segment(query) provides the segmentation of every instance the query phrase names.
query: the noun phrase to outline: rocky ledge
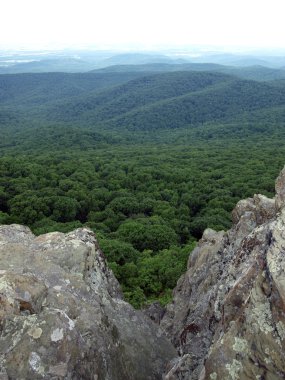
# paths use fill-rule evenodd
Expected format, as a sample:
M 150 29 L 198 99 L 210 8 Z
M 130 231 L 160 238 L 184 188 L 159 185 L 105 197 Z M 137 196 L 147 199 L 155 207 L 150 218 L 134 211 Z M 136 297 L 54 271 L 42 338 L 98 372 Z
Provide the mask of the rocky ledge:
M 177 355 L 175 350 L 152 321 L 123 301 L 119 284 L 107 266 L 103 255 L 99 248 L 94 234 L 89 229 L 79 229 L 67 234 L 53 233 L 35 237 L 27 227 L 16 225 L 0 226 L 0 380 L 42 379 L 143 380 L 161 379 L 167 361 Z
M 174 302 L 168 306 L 160 325 L 180 352 L 180 356 L 169 364 L 169 371 L 165 378 L 169 380 L 179 379 L 196 380 L 266 380 L 285 379 L 285 167 L 276 181 L 276 199 L 269 199 L 260 195 L 239 202 L 233 212 L 233 227 L 227 232 L 217 232 L 207 229 L 199 243 L 190 256 L 186 274 L 181 277 L 174 292 Z

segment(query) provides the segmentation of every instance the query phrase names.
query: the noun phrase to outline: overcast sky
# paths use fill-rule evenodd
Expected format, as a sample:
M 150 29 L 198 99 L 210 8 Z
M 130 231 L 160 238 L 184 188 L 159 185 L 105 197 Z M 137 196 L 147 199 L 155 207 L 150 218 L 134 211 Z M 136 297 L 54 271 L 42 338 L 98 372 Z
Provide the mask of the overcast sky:
M 285 28 L 284 24 L 285 10 L 285 0 L 143 0 L 1 0 L 0 39 L 0 48 L 7 47 L 45 48 L 60 47 L 77 47 L 83 45 L 92 45 L 96 47 L 134 47 L 138 45 L 147 48 L 155 47 L 159 45 L 169 46 L 190 45 L 203 45 L 234 46 L 265 48 L 285 48 Z

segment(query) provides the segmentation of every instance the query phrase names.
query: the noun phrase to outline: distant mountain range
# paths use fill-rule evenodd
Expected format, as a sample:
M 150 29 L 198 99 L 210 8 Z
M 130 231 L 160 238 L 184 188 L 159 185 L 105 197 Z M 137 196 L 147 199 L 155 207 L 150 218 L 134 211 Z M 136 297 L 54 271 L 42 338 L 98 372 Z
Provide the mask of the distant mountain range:
M 161 72 L 184 71 L 210 71 L 219 72 L 240 77 L 238 78 L 249 79 L 259 81 L 270 81 L 274 80 L 285 79 L 285 69 L 276 69 L 258 65 L 245 67 L 238 67 L 221 65 L 213 63 L 183 63 L 179 64 L 163 63 L 148 63 L 150 64 L 130 65 L 118 65 L 110 66 L 100 69 L 92 70 L 93 73 L 100 73 L 115 72 L 119 73 L 128 72 Z
M 103 125 L 107 128 L 126 128 L 138 130 L 149 130 L 179 128 L 192 125 L 192 126 L 207 122 L 227 121 L 238 118 L 245 113 L 277 107 L 285 107 L 285 86 L 277 86 L 271 82 L 265 83 L 253 81 L 243 80 L 222 73 L 206 72 L 174 72 L 144 76 L 96 94 L 89 93 L 73 99 L 62 101 L 54 106 L 49 105 L 47 112 L 54 121 L 75 122 L 83 122 L 89 125 Z
M 190 131 L 201 128 L 206 124 L 220 125 L 231 124 L 247 125 L 249 121 L 253 125 L 268 122 L 283 129 L 285 113 L 285 80 L 263 82 L 243 79 L 222 72 L 206 71 L 175 71 L 169 72 L 125 71 L 119 65 L 119 70 L 112 72 L 93 72 L 80 74 L 54 73 L 0 75 L 0 125 L 7 126 L 12 125 L 14 129 L 20 125 L 19 132 L 41 124 L 41 132 L 48 125 L 68 126 L 79 130 L 83 128 L 100 133 L 116 131 L 123 137 L 126 131 L 156 131 L 184 129 Z M 251 75 L 261 75 L 258 67 L 250 72 Z M 161 70 L 166 67 L 163 63 Z
M 262 66 L 274 69 L 284 69 L 285 65 L 285 56 L 261 56 L 241 54 L 217 53 L 202 52 L 197 54 L 185 53 L 169 51 L 161 52 L 125 52 L 121 53 L 110 51 L 59 51 L 57 52 L 25 52 L 13 52 L 9 53 L 5 52 L 0 52 L 0 74 L 34 72 L 83 72 L 105 68 L 110 66 L 125 65 L 173 64 L 182 65 L 191 63 L 195 64 L 207 63 L 237 67 Z M 186 68 L 181 68 L 178 70 L 183 70 Z

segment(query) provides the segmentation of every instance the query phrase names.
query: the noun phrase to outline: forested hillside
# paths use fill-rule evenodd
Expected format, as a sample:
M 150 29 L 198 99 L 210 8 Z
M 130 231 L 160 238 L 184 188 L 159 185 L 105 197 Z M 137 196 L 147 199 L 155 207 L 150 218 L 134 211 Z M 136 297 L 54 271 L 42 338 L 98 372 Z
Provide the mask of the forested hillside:
M 273 195 L 275 178 L 285 162 L 285 81 L 257 82 L 218 72 L 167 72 L 161 73 L 123 70 L 123 72 L 72 74 L 32 74 L 0 75 L 0 223 L 21 223 L 29 225 L 36 234 L 57 230 L 66 231 L 86 224 L 97 233 L 101 246 L 123 287 L 126 297 L 137 307 L 152 299 L 168 300 L 179 275 L 184 271 L 189 253 L 205 228 L 226 229 L 231 225 L 231 211 L 236 202 L 255 193 Z
M 278 68 L 267 67 L 262 65 L 252 65 L 241 67 L 210 63 L 182 63 L 178 64 L 164 63 L 148 63 L 144 64 L 135 64 L 121 65 L 119 64 L 102 68 L 91 71 L 95 73 L 136 72 L 162 72 L 185 71 L 196 71 L 200 72 L 204 71 L 215 72 L 219 72 L 224 74 L 233 75 L 242 79 L 261 81 L 269 81 L 283 79 L 285 78 L 285 71 L 284 67 Z
M 21 106 L 26 105 L 30 106 L 44 104 L 50 102 L 56 102 L 61 99 L 70 98 L 82 95 L 86 96 L 88 92 L 97 93 L 106 88 L 112 87 L 129 81 L 143 75 L 140 73 L 133 72 L 117 73 L 80 73 L 76 74 L 62 73 L 46 73 L 34 74 L 28 73 L 5 75 L 0 75 L 0 97 L 1 105 L 16 105 Z

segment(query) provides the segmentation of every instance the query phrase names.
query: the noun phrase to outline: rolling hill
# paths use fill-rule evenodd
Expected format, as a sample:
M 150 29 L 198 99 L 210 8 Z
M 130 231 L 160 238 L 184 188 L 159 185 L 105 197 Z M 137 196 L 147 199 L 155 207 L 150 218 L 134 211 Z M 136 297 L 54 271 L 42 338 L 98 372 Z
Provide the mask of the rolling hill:
M 284 68 L 272 68 L 260 65 L 237 67 L 211 63 L 183 63 L 179 64 L 163 63 L 151 63 L 153 64 L 127 65 L 115 65 L 90 71 L 96 73 L 118 72 L 122 73 L 127 72 L 161 72 L 184 71 L 213 71 L 235 76 L 244 79 L 260 81 L 269 81 L 285 79 L 285 72 Z
M 142 75 L 141 73 L 131 72 L 123 73 L 36 73 L 10 74 L 0 75 L 0 105 L 22 105 L 44 104 L 51 101 L 55 102 L 59 100 L 77 96 L 85 95 L 89 92 L 96 93 L 110 87 L 125 83 Z
M 232 121 L 244 120 L 250 116 L 259 120 L 258 111 L 263 114 L 270 113 L 272 119 L 274 114 L 282 123 L 282 116 L 278 110 L 285 106 L 285 82 L 281 81 L 262 82 L 240 79 L 235 76 L 222 73 L 202 71 L 178 71 L 158 73 L 130 72 L 121 72 L 73 74 L 60 73 L 4 75 L 0 76 L 0 123 L 4 125 L 13 123 L 20 118 L 23 122 L 40 125 L 57 123 L 69 125 L 75 128 L 87 127 L 96 132 L 117 130 L 124 134 L 124 130 L 150 131 L 185 128 L 190 129 L 206 123 L 228 123 Z
M 51 119 L 58 122 L 80 122 L 94 127 L 98 125 L 113 129 L 125 127 L 129 129 L 142 130 L 154 130 L 195 126 L 207 122 L 228 121 L 232 119 L 236 120 L 245 113 L 277 107 L 284 106 L 285 100 L 285 86 L 276 86 L 270 82 L 265 83 L 243 80 L 220 73 L 198 72 L 174 72 L 168 73 L 154 74 L 138 78 L 118 86 L 108 89 L 97 94 L 90 93 L 73 99 L 67 102 L 63 101 L 54 106 L 49 106 L 47 112 Z

